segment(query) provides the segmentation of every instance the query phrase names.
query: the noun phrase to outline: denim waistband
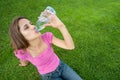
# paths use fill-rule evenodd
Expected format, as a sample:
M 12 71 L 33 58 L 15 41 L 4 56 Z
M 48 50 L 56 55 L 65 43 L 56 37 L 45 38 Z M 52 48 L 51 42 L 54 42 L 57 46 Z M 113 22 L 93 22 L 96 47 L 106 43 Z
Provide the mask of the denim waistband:
M 63 61 L 60 61 L 58 66 L 54 71 L 44 74 L 41 75 L 45 75 L 56 72 L 57 71 L 58 71 L 63 67 L 64 63 Z

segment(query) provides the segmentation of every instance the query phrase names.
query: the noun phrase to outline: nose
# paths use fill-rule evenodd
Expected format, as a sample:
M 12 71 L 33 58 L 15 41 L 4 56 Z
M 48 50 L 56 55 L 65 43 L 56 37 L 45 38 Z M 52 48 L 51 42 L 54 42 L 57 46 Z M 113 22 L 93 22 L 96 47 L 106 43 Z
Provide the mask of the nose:
M 34 25 L 33 29 L 37 28 L 35 27 Z
M 33 25 L 31 25 L 31 29 L 34 30 L 35 28 L 35 26 Z

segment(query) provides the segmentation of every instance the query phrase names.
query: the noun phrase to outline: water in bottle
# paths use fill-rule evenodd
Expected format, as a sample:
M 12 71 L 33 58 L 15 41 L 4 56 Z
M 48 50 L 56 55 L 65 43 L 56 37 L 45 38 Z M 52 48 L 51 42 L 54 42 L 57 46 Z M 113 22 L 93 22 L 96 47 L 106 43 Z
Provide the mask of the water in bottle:
M 45 12 L 48 11 L 52 14 L 56 14 L 56 11 L 51 7 L 49 6 L 47 7 L 46 8 L 43 12 L 43 14 L 41 14 L 36 23 L 37 30 L 39 31 L 44 29 L 45 27 L 43 25 L 50 22 L 50 19 L 48 19 L 48 14 Z

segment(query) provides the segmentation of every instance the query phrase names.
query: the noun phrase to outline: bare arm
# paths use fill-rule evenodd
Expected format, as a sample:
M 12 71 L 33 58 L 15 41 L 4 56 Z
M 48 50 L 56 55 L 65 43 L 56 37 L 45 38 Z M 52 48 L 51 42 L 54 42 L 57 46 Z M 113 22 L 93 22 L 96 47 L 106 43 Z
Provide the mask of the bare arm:
M 74 43 L 71 36 L 68 31 L 64 25 L 63 24 L 60 28 L 59 26 L 59 31 L 60 31 L 64 39 L 65 40 L 62 40 L 58 38 L 57 38 L 54 36 L 53 35 L 52 43 L 57 46 L 65 49 L 70 49 L 68 50 L 74 49 L 75 45 L 74 47 Z
M 74 43 L 71 36 L 68 31 L 66 27 L 59 18 L 55 15 L 51 14 L 50 17 L 51 18 L 51 22 L 49 24 L 45 24 L 45 26 L 51 26 L 58 29 L 61 33 L 64 39 L 62 40 L 58 38 L 57 38 L 54 36 L 53 35 L 52 43 L 57 46 L 65 49 L 74 49 L 75 45 L 74 47 Z

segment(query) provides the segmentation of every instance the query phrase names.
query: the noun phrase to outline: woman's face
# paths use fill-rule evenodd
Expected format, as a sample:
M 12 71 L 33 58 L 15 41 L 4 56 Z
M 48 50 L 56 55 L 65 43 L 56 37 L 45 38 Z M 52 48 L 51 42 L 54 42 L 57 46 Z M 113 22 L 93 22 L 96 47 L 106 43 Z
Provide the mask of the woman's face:
M 32 24 L 28 19 L 20 19 L 19 22 L 20 31 L 21 33 L 25 38 L 26 39 L 29 41 L 31 41 L 39 37 L 40 37 L 41 33 L 40 35 L 40 32 L 36 32 L 35 30 L 35 26 L 33 25 Z

